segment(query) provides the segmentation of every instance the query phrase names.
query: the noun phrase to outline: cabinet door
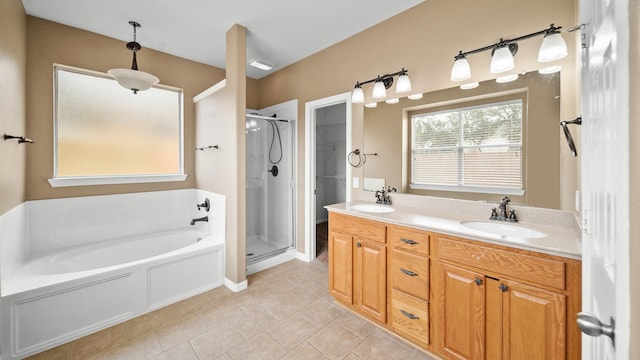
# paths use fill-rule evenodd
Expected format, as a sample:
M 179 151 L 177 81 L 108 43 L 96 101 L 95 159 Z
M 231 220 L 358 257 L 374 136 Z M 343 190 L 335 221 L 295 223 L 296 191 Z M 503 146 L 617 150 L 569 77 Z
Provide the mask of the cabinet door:
M 443 312 L 444 317 L 443 342 L 442 353 L 452 359 L 484 359 L 485 321 L 485 279 L 483 275 L 443 263 L 442 268 L 443 277 L 442 282 L 442 294 L 444 307 Z
M 387 246 L 355 238 L 354 243 L 355 254 L 354 261 L 354 283 L 356 291 L 355 298 L 355 303 L 363 313 L 382 323 L 386 323 L 386 247 Z
M 353 304 L 353 246 L 352 237 L 338 232 L 330 232 L 328 242 L 328 255 L 329 287 L 329 294 L 338 300 L 348 304 Z
M 508 281 L 502 281 L 503 288 L 503 359 L 565 359 L 566 347 L 566 299 L 565 295 L 539 289 L 519 283 Z

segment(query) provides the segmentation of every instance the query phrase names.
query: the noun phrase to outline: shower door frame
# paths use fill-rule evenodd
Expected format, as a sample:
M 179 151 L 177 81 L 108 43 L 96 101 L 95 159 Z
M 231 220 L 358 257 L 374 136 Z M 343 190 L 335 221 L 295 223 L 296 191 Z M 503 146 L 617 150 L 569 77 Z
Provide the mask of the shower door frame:
M 286 261 L 296 257 L 297 251 L 297 220 L 298 216 L 296 215 L 298 206 L 297 198 L 297 166 L 298 156 L 296 150 L 298 146 L 298 122 L 297 109 L 298 99 L 292 100 L 257 110 L 247 109 L 246 112 L 256 112 L 260 114 L 268 114 L 266 115 L 277 114 L 278 118 L 290 120 L 293 128 L 291 149 L 292 153 L 292 176 L 290 186 L 292 193 L 292 213 L 291 244 L 289 247 L 284 249 L 284 253 L 276 254 L 247 265 L 247 273 L 252 273 L 257 272 Z
M 313 261 L 316 257 L 316 196 L 315 196 L 316 184 L 316 110 L 326 107 L 343 103 L 346 105 L 346 148 L 348 152 L 352 145 L 352 129 L 351 92 L 348 92 L 308 102 L 305 105 L 305 113 L 306 117 L 305 130 L 305 207 L 304 215 L 305 243 L 305 252 L 303 256 L 303 260 L 309 262 Z M 346 164 L 345 178 L 346 190 L 345 194 L 347 202 L 351 200 L 352 191 L 350 184 L 352 176 L 352 168 Z

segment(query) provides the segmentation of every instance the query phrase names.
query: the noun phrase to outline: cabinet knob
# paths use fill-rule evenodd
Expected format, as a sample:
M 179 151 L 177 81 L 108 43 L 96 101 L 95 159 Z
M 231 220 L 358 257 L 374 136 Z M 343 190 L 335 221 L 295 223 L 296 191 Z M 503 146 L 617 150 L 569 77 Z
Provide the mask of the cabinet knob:
M 362 244 L 359 242 L 357 242 L 356 245 L 358 248 L 362 247 Z
M 500 283 L 499 288 L 502 292 L 506 292 L 509 288 L 509 287 L 503 284 L 501 284 Z
M 481 285 L 483 284 L 483 280 L 480 278 L 475 278 L 474 281 L 476 285 Z

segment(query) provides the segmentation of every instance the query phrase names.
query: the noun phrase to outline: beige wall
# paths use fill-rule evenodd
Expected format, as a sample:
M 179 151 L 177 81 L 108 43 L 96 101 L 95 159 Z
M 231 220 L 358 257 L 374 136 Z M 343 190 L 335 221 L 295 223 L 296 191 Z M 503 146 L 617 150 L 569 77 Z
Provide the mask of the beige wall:
M 3 88 L 0 94 L 0 135 L 7 134 L 18 136 L 33 136 L 26 131 L 26 30 L 26 15 L 20 0 L 1 0 L 0 5 L 0 76 Z M 0 216 L 24 201 L 26 197 L 25 185 L 26 173 L 26 158 L 28 149 L 32 144 L 18 144 L 16 140 L 4 141 L 0 139 Z
M 226 195 L 226 240 L 225 277 L 237 284 L 245 280 L 246 247 L 245 182 L 245 109 L 247 105 L 246 99 L 246 28 L 235 24 L 227 33 L 226 56 L 226 82 L 223 88 L 197 102 L 196 142 L 203 146 L 218 145 L 220 149 L 200 152 L 196 153 L 196 188 Z
M 103 72 L 111 68 L 131 66 L 131 52 L 126 49 L 124 42 L 42 19 L 27 16 L 27 51 L 29 55 L 27 61 L 27 133 L 38 142 L 29 148 L 26 164 L 27 168 L 26 189 L 27 200 L 67 197 L 191 188 L 195 186 L 194 173 L 195 106 L 191 100 L 195 95 L 224 78 L 224 70 L 180 58 L 144 48 L 144 34 L 140 32 L 138 39 L 143 47 L 138 56 L 139 69 L 154 74 L 160 78 L 160 83 L 184 89 L 184 170 L 189 176 L 185 182 L 70 187 L 62 188 L 52 188 L 47 181 L 53 174 L 53 64 L 55 63 Z
M 452 87 L 453 83 L 449 79 L 453 58 L 460 50 L 467 51 L 497 42 L 501 38 L 516 37 L 546 28 L 552 23 L 567 28 L 577 24 L 576 11 L 577 4 L 575 0 L 509 1 L 507 7 L 504 0 L 494 0 L 465 2 L 462 8 L 459 1 L 428 0 L 411 9 L 260 80 L 259 84 L 260 108 L 296 98 L 299 100 L 298 123 L 298 154 L 304 154 L 305 113 L 304 108 L 306 102 L 350 91 L 356 82 L 370 79 L 378 75 L 399 71 L 403 67 L 408 68 L 414 92 L 427 92 Z M 561 80 L 561 118 L 570 120 L 578 115 L 576 67 L 579 54 L 578 33 L 563 35 L 571 51 L 569 56 L 559 62 L 563 68 Z M 569 208 L 573 203 L 573 194 L 578 185 L 576 159 L 564 154 L 568 151 L 563 143 L 562 182 L 563 189 L 561 203 Z M 541 38 L 522 41 L 516 58 L 516 71 L 529 71 L 538 69 L 537 54 Z M 469 56 L 474 82 L 495 78 L 489 72 L 490 52 Z M 362 146 L 362 106 L 353 106 L 352 147 Z M 298 213 L 302 214 L 304 209 L 304 157 L 300 155 L 298 162 Z M 298 222 L 297 243 L 303 246 L 304 225 L 302 217 Z M 559 126 L 554 141 L 563 141 Z M 353 169 L 353 176 L 362 177 L 362 169 Z M 364 88 L 367 98 L 371 90 L 369 85 Z

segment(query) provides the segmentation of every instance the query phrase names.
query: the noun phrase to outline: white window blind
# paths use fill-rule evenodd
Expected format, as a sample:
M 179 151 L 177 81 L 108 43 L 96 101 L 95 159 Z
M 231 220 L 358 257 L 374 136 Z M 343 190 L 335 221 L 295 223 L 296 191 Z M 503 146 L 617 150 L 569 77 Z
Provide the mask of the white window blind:
M 506 193 L 523 190 L 522 131 L 522 99 L 428 113 L 415 114 L 411 116 L 411 131 L 412 139 L 411 186 L 417 188 L 499 193 Z

